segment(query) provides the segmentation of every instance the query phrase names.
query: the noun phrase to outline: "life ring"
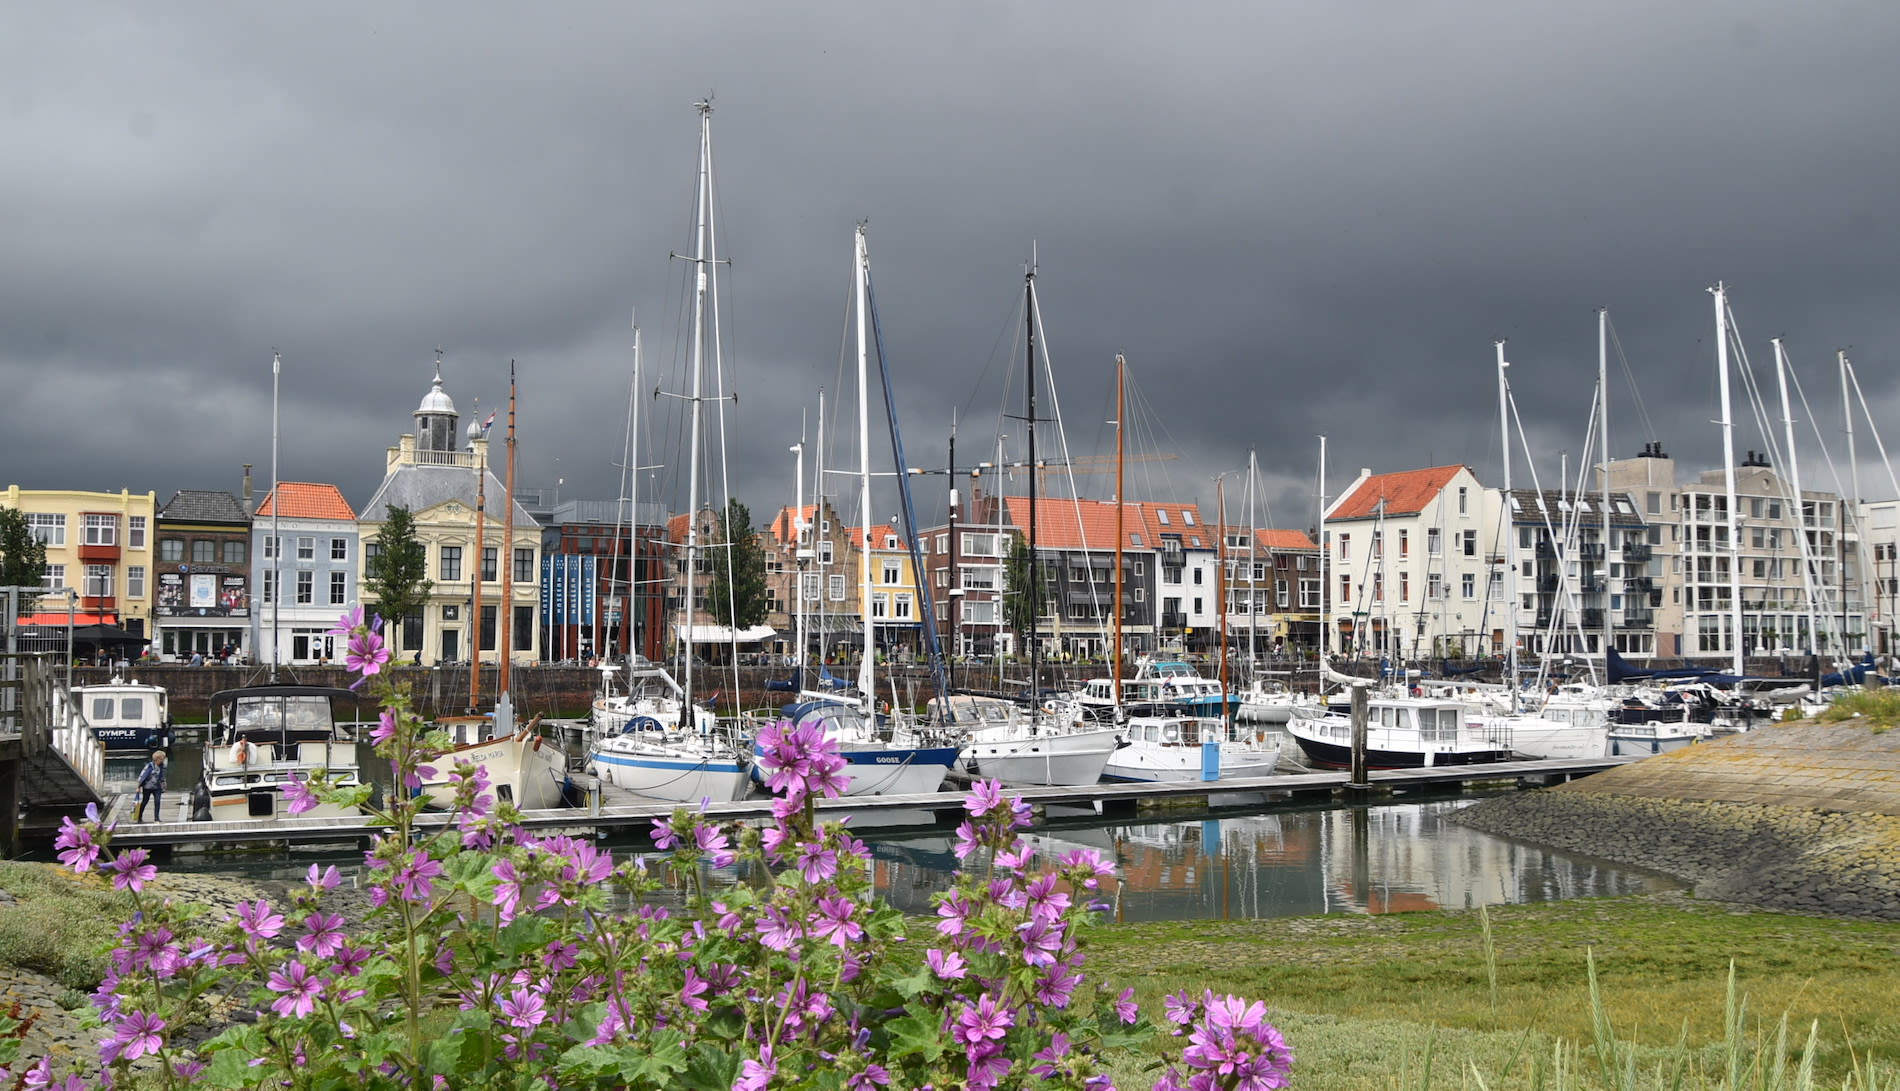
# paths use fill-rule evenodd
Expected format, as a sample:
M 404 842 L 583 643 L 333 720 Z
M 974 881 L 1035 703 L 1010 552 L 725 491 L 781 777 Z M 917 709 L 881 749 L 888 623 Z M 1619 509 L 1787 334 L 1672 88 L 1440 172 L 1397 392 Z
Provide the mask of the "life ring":
M 889 701 L 881 698 L 877 703 L 876 707 L 878 715 L 888 715 L 891 710 L 891 705 Z
M 235 762 L 240 765 L 248 765 L 251 755 L 250 745 L 247 739 L 240 738 L 233 747 L 233 757 Z

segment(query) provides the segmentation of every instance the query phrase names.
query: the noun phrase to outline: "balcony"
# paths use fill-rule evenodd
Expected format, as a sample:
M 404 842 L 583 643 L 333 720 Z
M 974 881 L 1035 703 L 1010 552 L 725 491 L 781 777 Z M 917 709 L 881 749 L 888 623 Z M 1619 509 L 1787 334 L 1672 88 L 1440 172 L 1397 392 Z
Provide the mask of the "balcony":
M 1594 542 L 1585 542 L 1580 545 L 1578 551 L 1580 557 L 1584 560 L 1602 560 L 1605 556 L 1605 549 L 1602 543 Z
M 1557 557 L 1558 553 L 1553 543 L 1546 541 L 1540 541 L 1536 544 L 1534 552 L 1536 557 L 1544 559 L 1549 559 Z
M 1581 591 L 1586 594 L 1601 594 L 1607 589 L 1607 581 L 1600 578 L 1588 578 L 1581 582 Z
M 1545 575 L 1538 578 L 1535 589 L 1540 592 L 1554 592 L 1561 588 L 1561 577 L 1554 575 Z
M 1550 626 L 1552 622 L 1553 616 L 1552 612 L 1547 610 L 1541 610 L 1536 613 L 1534 624 L 1539 628 L 1546 628 Z
M 1639 626 L 1646 627 L 1654 624 L 1654 612 L 1646 607 L 1630 607 L 1623 610 L 1623 625 L 1628 626 Z
M 1652 558 L 1653 550 L 1651 545 L 1644 543 L 1626 543 L 1622 548 L 1623 560 L 1630 562 L 1646 562 Z
M 79 561 L 86 563 L 115 563 L 121 558 L 121 547 L 114 542 L 113 544 L 81 544 L 77 546 Z
M 1625 591 L 1633 594 L 1648 593 L 1656 590 L 1654 579 L 1649 577 L 1633 577 L 1624 579 L 1624 587 Z
M 1581 612 L 1581 626 L 1586 629 L 1600 629 L 1604 622 L 1604 611 L 1600 608 L 1584 608 Z
M 1181 630 L 1186 628 L 1187 618 L 1185 612 L 1163 612 L 1160 616 L 1160 626 L 1165 630 Z

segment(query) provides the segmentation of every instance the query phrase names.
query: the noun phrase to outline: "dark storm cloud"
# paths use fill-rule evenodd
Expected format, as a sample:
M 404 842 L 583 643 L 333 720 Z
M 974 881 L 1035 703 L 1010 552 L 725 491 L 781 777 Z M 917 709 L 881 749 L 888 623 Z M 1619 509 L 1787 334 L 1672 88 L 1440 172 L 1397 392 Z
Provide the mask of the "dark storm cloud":
M 1214 501 L 1213 477 L 1258 452 L 1277 524 L 1309 526 L 1318 433 L 1329 436 L 1332 492 L 1354 472 L 1467 461 L 1493 482 L 1499 465 L 1492 340 L 1506 337 L 1516 400 L 1545 482 L 1582 457 L 1596 365 L 1595 307 L 1607 305 L 1629 364 L 1612 363 L 1612 448 L 1622 456 L 1657 438 L 1691 470 L 1719 459 L 1710 283 L 1727 280 L 1752 360 L 1767 375 L 1769 335 L 1784 335 L 1822 428 L 1839 433 L 1833 350 L 1847 344 L 1884 416 L 1894 408 L 1894 80 L 1885 55 L 1900 16 L 1877 6 L 1692 4 L 1559 10 L 1500 5 L 948 5 L 928 11 L 841 5 L 558 5 L 13 7 L 0 17 L 0 129 L 10 153 L 0 180 L 7 262 L 0 274 L 0 379 L 9 391 L 2 477 L 27 487 L 235 488 L 241 463 L 270 466 L 271 350 L 283 352 L 282 476 L 336 482 L 355 503 L 367 499 L 443 348 L 446 380 L 466 419 L 504 399 L 510 358 L 522 375 L 520 480 L 575 496 L 617 491 L 636 308 L 647 344 L 648 386 L 679 387 L 683 278 L 697 135 L 692 101 L 713 92 L 727 361 L 741 401 L 726 408 L 734 490 L 759 514 L 791 499 L 791 444 L 824 386 L 834 413 L 854 395 L 840 365 L 852 225 L 864 218 L 911 464 L 939 466 L 953 413 L 963 462 L 987 456 L 999 430 L 1021 443 L 1020 275 L 1034 248 L 1054 372 L 1073 453 L 1105 454 L 1112 356 L 1126 353 L 1140 394 L 1142 440 L 1180 458 L 1143 464 L 1141 491 Z M 834 460 L 856 462 L 845 415 L 833 424 Z M 1763 446 L 1740 407 L 1737 450 Z M 677 404 L 655 403 L 662 440 Z

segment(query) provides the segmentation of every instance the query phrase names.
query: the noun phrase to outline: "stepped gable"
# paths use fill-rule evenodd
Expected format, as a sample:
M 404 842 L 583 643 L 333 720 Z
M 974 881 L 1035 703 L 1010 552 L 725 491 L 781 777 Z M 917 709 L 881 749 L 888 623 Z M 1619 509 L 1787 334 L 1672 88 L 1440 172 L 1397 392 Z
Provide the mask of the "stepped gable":
M 1851 721 L 1778 723 L 1754 727 L 1747 732 L 1657 755 L 1549 789 L 1555 793 L 1573 792 L 1708 802 L 1728 802 L 1832 812 L 1848 812 L 1900 816 L 1900 728 L 1877 733 L 1871 727 Z

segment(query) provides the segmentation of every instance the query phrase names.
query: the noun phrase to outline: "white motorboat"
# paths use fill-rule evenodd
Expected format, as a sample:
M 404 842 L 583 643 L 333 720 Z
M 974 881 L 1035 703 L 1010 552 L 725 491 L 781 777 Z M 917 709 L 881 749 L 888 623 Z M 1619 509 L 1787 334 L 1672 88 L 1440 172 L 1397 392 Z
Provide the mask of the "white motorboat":
M 1255 678 L 1241 694 L 1238 717 L 1243 722 L 1285 724 L 1296 711 L 1317 711 L 1321 705 L 1315 696 L 1294 691 L 1277 679 Z
M 1226 727 L 1218 719 L 1133 705 L 1122 729 L 1124 744 L 1109 757 L 1104 773 L 1105 780 L 1151 782 L 1180 781 L 1268 776 L 1276 771 L 1282 752 L 1280 741 L 1264 732 Z M 1210 746 L 1214 755 L 1214 778 L 1208 778 Z
M 360 782 L 359 744 L 336 718 L 337 708 L 366 700 L 349 689 L 281 684 L 265 684 L 218 692 L 210 698 L 211 736 L 204 749 L 204 766 L 200 785 L 194 791 L 192 818 L 198 820 L 287 817 L 290 813 L 283 793 L 286 785 L 322 774 L 336 787 L 355 787 Z M 359 810 L 322 802 L 303 817 L 342 817 L 358 815 Z
M 566 803 L 569 782 L 567 753 L 554 741 L 540 734 L 538 718 L 516 730 L 511 704 L 504 693 L 492 715 L 449 716 L 436 719 L 433 726 L 449 733 L 453 748 L 429 764 L 438 771 L 435 779 L 425 781 L 421 789 L 430 796 L 432 805 L 445 808 L 453 804 L 453 782 L 449 774 L 458 763 L 471 763 L 483 769 L 495 798 L 523 810 L 559 808 Z
M 116 675 L 107 683 L 74 686 L 71 693 L 79 722 L 86 726 L 107 751 L 146 751 L 172 746 L 173 734 L 167 692 L 162 686 L 130 680 Z M 64 689 L 55 689 L 53 722 L 65 725 L 69 716 Z
M 1477 726 L 1467 726 L 1467 706 L 1456 700 L 1429 697 L 1373 696 L 1367 701 L 1366 758 L 1367 768 L 1409 768 L 1475 764 L 1507 760 L 1512 754 L 1511 742 L 1501 726 L 1482 719 Z M 1286 730 L 1301 748 L 1310 763 L 1333 768 L 1351 767 L 1353 736 L 1351 715 L 1333 712 L 1294 715 Z

